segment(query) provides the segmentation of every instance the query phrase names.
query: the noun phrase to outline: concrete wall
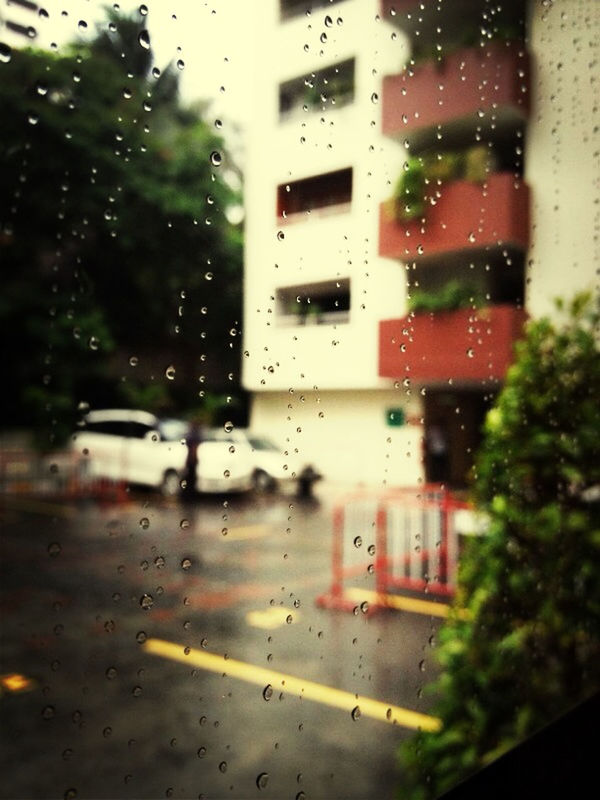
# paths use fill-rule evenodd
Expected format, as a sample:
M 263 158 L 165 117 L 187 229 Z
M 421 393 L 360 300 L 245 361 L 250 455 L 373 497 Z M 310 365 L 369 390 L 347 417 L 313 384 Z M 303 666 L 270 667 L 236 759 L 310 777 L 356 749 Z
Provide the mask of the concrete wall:
M 599 285 L 600 185 L 599 141 L 598 134 L 600 95 L 600 80 L 598 76 L 598 60 L 600 49 L 600 7 L 597 0 L 563 0 L 559 3 L 530 3 L 530 47 L 533 54 L 532 112 L 527 131 L 526 164 L 525 176 L 532 189 L 532 245 L 529 252 L 527 308 L 534 317 L 553 311 L 553 297 L 570 297 L 578 290 L 585 288 L 598 292 Z

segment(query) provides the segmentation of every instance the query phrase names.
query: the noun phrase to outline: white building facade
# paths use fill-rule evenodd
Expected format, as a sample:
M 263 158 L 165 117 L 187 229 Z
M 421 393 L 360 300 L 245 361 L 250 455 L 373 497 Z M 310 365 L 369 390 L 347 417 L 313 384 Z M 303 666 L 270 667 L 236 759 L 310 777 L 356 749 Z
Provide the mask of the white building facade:
M 410 485 L 439 480 L 458 486 L 464 483 L 485 410 L 497 392 L 526 312 L 534 316 L 552 310 L 552 298 L 586 288 L 597 292 L 598 237 L 597 126 L 598 86 L 590 65 L 597 58 L 599 10 L 594 0 L 523 4 L 519 14 L 510 13 L 511 40 L 466 42 L 464 19 L 500 31 L 504 23 L 484 0 L 459 2 L 267 0 L 255 34 L 254 112 L 247 142 L 243 385 L 252 394 L 250 426 L 277 440 L 332 480 L 376 486 Z M 426 193 L 426 210 L 408 219 L 392 196 L 409 157 L 426 159 L 460 151 L 460 164 L 475 163 L 484 144 L 492 154 L 483 177 L 447 176 Z M 473 290 L 473 305 L 427 312 L 414 303 L 417 296 L 438 299 L 458 286 Z M 428 53 L 445 55 L 430 66 Z M 404 69 L 412 53 L 416 62 Z

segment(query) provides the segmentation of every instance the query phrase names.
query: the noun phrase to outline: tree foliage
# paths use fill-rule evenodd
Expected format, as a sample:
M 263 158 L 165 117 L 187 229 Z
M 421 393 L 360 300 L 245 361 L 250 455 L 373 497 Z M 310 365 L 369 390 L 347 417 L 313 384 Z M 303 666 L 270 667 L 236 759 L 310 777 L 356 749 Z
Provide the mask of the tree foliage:
M 435 687 L 442 726 L 440 732 L 420 734 L 401 750 L 413 798 L 436 797 L 469 774 L 482 767 L 597 689 L 600 652 L 600 585 L 598 578 L 600 543 L 600 371 L 598 328 L 599 313 L 581 296 L 570 305 L 566 321 L 561 327 L 546 318 L 530 323 L 495 407 L 487 415 L 484 441 L 475 466 L 475 493 L 478 505 L 490 515 L 490 530 L 485 537 L 472 541 L 462 560 L 456 605 L 467 609 L 468 617 L 456 615 L 441 629 L 438 657 L 443 671 Z
M 119 377 L 132 381 L 135 375 L 118 375 L 131 358 L 148 380 L 165 381 L 165 367 L 174 365 L 176 378 L 153 395 L 172 406 L 193 403 L 203 373 L 216 391 L 230 386 L 229 373 L 237 372 L 238 340 L 229 335 L 241 314 L 241 232 L 227 221 L 225 211 L 239 200 L 223 177 L 228 162 L 221 137 L 203 120 L 201 107 L 185 108 L 178 99 L 176 66 L 161 71 L 154 67 L 143 22 L 111 13 L 95 39 L 58 54 L 35 50 L 14 51 L 9 62 L 0 65 L 0 103 L 4 111 L 0 139 L 1 224 L 0 253 L 4 274 L 4 289 L 0 310 L 7 347 L 7 365 L 13 389 L 3 400 L 4 419 L 39 424 L 55 421 L 55 436 L 70 430 L 70 416 L 80 400 L 117 402 Z

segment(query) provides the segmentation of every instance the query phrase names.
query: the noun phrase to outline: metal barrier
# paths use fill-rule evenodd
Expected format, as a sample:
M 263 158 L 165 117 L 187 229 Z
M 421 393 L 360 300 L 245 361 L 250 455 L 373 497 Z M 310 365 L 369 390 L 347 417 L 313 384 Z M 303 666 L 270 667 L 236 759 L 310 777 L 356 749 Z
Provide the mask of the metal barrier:
M 455 591 L 458 557 L 458 533 L 455 523 L 455 514 L 469 509 L 468 504 L 457 499 L 440 486 L 427 486 L 423 488 L 401 488 L 382 493 L 356 492 L 343 499 L 333 510 L 332 583 L 329 591 L 317 598 L 318 606 L 356 610 L 356 589 L 365 590 L 377 600 L 368 604 L 370 609 L 387 606 L 386 597 L 405 591 L 447 596 Z

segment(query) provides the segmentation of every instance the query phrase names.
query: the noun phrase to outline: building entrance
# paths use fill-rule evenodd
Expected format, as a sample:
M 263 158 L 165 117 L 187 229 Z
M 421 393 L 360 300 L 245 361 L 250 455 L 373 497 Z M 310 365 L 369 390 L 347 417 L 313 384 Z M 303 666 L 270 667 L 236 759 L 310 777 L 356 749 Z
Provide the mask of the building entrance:
M 424 453 L 426 482 L 443 483 L 452 488 L 463 488 L 467 486 L 469 473 L 482 438 L 482 428 L 485 415 L 493 400 L 491 396 L 478 391 L 437 391 L 428 389 L 425 398 L 425 432 Z

